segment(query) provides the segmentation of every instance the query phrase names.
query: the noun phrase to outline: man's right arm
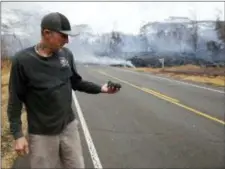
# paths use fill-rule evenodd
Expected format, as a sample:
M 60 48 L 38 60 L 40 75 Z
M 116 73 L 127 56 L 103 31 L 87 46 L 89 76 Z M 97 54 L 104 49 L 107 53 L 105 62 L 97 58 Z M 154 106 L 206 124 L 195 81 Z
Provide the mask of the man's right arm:
M 15 139 L 17 139 L 21 137 L 23 137 L 22 127 L 21 116 L 22 107 L 25 95 L 25 89 L 26 91 L 25 82 L 25 78 L 23 70 L 21 65 L 19 64 L 18 59 L 15 55 L 15 58 L 13 58 L 12 63 L 10 74 L 9 83 L 9 88 L 8 86 L 9 92 L 8 105 L 7 110 L 8 118 L 10 126 L 10 131 Z

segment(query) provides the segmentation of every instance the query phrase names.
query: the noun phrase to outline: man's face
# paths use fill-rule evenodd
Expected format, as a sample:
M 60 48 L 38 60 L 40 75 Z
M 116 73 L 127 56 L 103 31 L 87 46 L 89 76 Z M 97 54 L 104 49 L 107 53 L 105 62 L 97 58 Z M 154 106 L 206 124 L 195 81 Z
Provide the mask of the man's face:
M 48 30 L 44 30 L 43 35 L 43 36 L 45 40 L 45 41 L 51 49 L 55 51 L 61 49 L 67 42 L 68 44 L 68 35 L 62 34 L 63 33 Z

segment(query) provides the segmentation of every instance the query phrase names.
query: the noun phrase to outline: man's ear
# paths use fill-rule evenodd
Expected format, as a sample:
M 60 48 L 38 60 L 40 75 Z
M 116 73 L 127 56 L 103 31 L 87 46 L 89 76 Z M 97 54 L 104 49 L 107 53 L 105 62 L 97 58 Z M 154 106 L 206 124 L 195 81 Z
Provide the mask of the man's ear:
M 48 35 L 47 36 L 51 34 L 51 31 L 47 29 L 43 29 L 42 32 L 44 36 Z

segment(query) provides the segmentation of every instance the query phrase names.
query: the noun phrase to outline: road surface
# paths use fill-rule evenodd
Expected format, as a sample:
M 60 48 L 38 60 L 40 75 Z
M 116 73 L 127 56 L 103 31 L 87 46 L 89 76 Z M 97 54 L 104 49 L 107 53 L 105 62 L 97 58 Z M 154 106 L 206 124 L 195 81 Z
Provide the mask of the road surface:
M 97 95 L 76 92 L 74 108 L 80 120 L 80 130 L 83 148 L 84 152 L 85 164 L 87 168 L 153 168 L 225 168 L 225 128 L 224 111 L 225 113 L 224 100 L 224 93 L 221 89 L 205 86 L 193 85 L 166 79 L 149 74 L 139 73 L 128 71 L 121 68 L 106 67 L 100 66 L 78 66 L 79 73 L 87 80 L 102 84 L 109 80 L 121 83 L 122 87 L 121 91 L 114 95 L 103 94 Z M 26 158 L 15 160 L 15 168 L 23 167 L 26 163 Z

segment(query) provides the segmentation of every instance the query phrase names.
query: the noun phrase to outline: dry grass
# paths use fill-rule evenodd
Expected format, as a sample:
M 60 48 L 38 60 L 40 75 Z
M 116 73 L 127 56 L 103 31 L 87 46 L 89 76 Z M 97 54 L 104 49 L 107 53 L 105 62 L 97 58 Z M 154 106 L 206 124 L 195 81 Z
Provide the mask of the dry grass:
M 225 78 L 224 76 L 210 77 L 205 76 L 189 75 L 182 75 L 170 74 L 170 76 L 176 79 L 180 79 L 189 81 L 198 82 L 202 83 L 216 86 L 220 87 L 224 87 L 225 85 Z
M 1 71 L 2 72 L 1 77 L 1 83 L 2 81 L 1 90 L 2 95 L 1 114 L 1 131 L 2 129 L 1 136 L 1 168 L 11 168 L 14 160 L 16 159 L 17 155 L 14 150 L 14 140 L 12 136 L 9 131 L 9 126 L 7 114 L 8 93 L 8 85 L 9 77 L 10 65 L 11 65 L 9 61 L 2 60 L 2 64 Z M 23 110 L 22 118 L 23 126 L 24 133 L 26 133 L 26 127 L 27 129 L 26 120 L 26 114 Z
M 192 71 L 197 70 L 203 69 L 199 66 L 193 65 L 188 64 L 188 65 L 175 66 L 167 68 L 165 69 L 168 70 L 174 70 L 172 71 L 181 70 L 194 70 Z
M 148 72 L 157 73 L 161 71 L 163 69 L 159 68 L 150 68 L 144 67 L 141 67 L 137 68 L 127 68 L 130 69 L 140 72 Z
M 225 77 L 223 76 L 211 76 L 203 75 L 205 76 L 199 75 L 194 75 L 180 74 L 164 72 L 163 73 L 162 68 L 148 68 L 142 67 L 144 68 L 130 68 L 136 71 L 145 72 L 149 72 L 157 74 L 162 74 L 166 75 L 175 79 L 185 80 L 188 81 L 199 82 L 201 83 L 213 85 L 223 87 L 225 86 Z M 200 71 L 204 69 L 204 68 L 198 66 L 192 65 L 185 65 L 183 66 L 176 66 L 168 68 L 163 69 L 165 70 L 170 71 Z M 224 68 L 207 68 L 204 70 L 211 71 L 223 71 L 224 73 L 225 69 Z

